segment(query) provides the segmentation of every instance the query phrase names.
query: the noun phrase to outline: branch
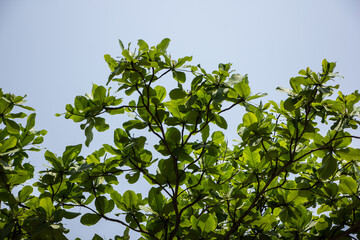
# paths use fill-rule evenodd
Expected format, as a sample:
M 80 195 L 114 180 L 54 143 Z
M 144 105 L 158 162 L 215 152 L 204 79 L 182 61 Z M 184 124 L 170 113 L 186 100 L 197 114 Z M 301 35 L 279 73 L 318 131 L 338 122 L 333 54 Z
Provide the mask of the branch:
M 172 69 L 171 68 L 169 69 L 158 77 L 157 79 L 159 79 L 171 71 Z
M 142 173 L 151 180 L 158 185 L 171 197 L 172 195 L 168 192 L 166 188 L 161 185 L 156 179 L 152 177 L 143 169 L 139 167 L 132 161 L 130 157 L 129 156 L 129 160 L 133 165 L 136 169 Z M 132 149 L 134 155 L 135 157 L 135 150 L 133 146 Z
M 145 106 L 136 106 L 126 105 L 122 105 L 124 106 L 114 107 L 107 107 L 109 106 L 102 107 L 106 110 L 104 111 L 112 110 L 116 110 L 124 108 L 142 108 Z
M 240 100 L 232 104 L 231 106 L 220 111 L 219 112 L 218 114 L 220 114 L 227 111 L 231 109 L 235 106 L 242 102 L 244 102 L 243 98 L 242 100 L 241 98 Z
M 183 208 L 181 209 L 179 215 L 180 213 L 180 217 L 184 211 L 188 208 L 194 205 L 204 197 L 200 195 L 193 201 L 193 202 L 187 205 Z
M 331 240 L 335 240 L 343 238 L 343 237 L 348 236 L 353 233 L 357 232 L 360 228 L 360 221 L 359 221 L 351 227 L 345 231 L 337 235 L 332 238 L 331 239 Z
M 197 158 L 197 159 L 190 163 L 184 168 L 184 173 L 186 169 L 187 169 L 192 165 L 199 161 L 203 154 L 204 154 L 205 150 L 206 149 L 202 148 L 202 151 Z
M 204 170 L 201 175 L 199 180 L 196 184 L 189 187 L 181 191 L 178 195 L 179 196 L 184 192 L 187 190 L 189 190 L 196 187 L 197 186 L 201 183 L 203 176 L 205 172 L 205 170 Z
M 285 190 L 298 190 L 296 191 L 305 190 L 309 190 L 315 187 L 320 181 L 320 179 L 318 179 L 314 184 L 308 187 L 304 188 L 285 188 L 280 185 L 279 186 L 268 189 L 267 191 L 269 191 L 273 189 L 278 188 L 278 187 Z

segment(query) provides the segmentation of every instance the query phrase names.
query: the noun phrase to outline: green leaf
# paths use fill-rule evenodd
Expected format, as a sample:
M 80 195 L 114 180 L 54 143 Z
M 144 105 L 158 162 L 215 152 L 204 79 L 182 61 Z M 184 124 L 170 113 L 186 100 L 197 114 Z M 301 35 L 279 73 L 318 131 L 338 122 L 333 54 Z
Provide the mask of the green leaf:
M 0 239 L 11 239 L 12 233 L 11 235 L 13 229 L 15 230 L 16 228 L 14 229 L 15 225 L 15 221 L 13 222 L 13 221 L 8 223 L 4 223 L 2 226 L 2 229 L 0 229 Z
M 48 219 L 49 218 L 52 216 L 55 209 L 55 207 L 53 205 L 51 198 L 47 197 L 40 199 L 39 206 L 43 208 L 45 211 Z
M 217 219 L 215 215 L 216 214 L 205 214 L 201 215 L 197 222 L 197 228 L 200 228 L 201 231 L 205 233 L 209 233 L 215 231 L 215 230 L 217 226 Z
M 102 217 L 96 214 L 91 213 L 87 213 L 85 214 L 81 217 L 81 218 L 80 222 L 84 225 L 89 226 L 91 226 L 97 223 L 101 218 Z
M 135 59 L 134 60 L 133 53 L 131 52 L 127 49 L 126 49 L 122 51 L 122 54 L 128 62 L 132 62 L 134 63 L 138 61 Z
M 129 131 L 133 129 L 144 129 L 147 125 L 147 123 L 140 120 L 130 120 L 124 123 L 123 124 L 124 129 L 128 131 Z
M 27 119 L 26 130 L 28 130 L 32 129 L 35 125 L 35 119 L 36 115 L 37 114 L 33 113 L 29 115 Z
M 114 131 L 114 142 L 117 143 L 122 143 L 122 144 L 130 142 L 129 136 L 128 135 L 125 131 L 119 128 Z
M 192 61 L 192 56 L 185 56 L 187 57 L 179 58 L 175 66 L 175 68 L 177 68 L 181 67 L 184 63 L 188 61 Z
M 118 42 L 119 40 L 119 44 L 122 50 L 124 50 L 124 46 L 122 41 L 119 39 Z
M 73 219 L 80 215 L 82 214 L 79 212 L 73 212 L 65 211 L 64 209 L 64 218 L 69 219 Z
M 205 127 L 202 128 L 201 133 L 203 142 L 206 142 L 208 137 L 209 137 L 210 131 L 209 125 L 207 124 L 206 123 Z
M 349 147 L 345 149 L 340 149 L 335 151 L 336 154 L 341 158 L 348 161 L 353 161 L 360 160 L 360 149 L 357 149 Z
M 20 128 L 20 127 L 15 121 L 8 119 L 4 119 L 4 122 L 7 128 L 7 131 L 11 134 L 19 134 Z
M 357 183 L 352 177 L 348 176 L 344 176 L 340 181 L 339 187 L 339 191 L 345 194 L 353 194 L 357 193 L 358 184 Z
M 244 126 L 248 127 L 258 122 L 258 120 L 255 114 L 251 112 L 247 112 L 249 113 L 244 114 L 243 119 Z
M 162 40 L 156 47 L 157 50 L 162 53 L 166 53 L 166 51 L 169 45 L 170 41 L 170 39 L 168 38 L 166 38 Z
M 162 86 L 157 86 L 153 89 L 156 91 L 156 94 L 158 98 L 160 101 L 161 102 L 165 99 L 166 95 L 166 88 Z
M 244 76 L 240 74 L 232 74 L 228 81 L 229 85 L 232 86 L 236 84 L 241 82 L 244 78 Z
M 227 129 L 228 125 L 227 126 L 227 121 L 221 116 L 217 114 L 215 114 L 214 117 L 215 124 L 221 128 L 226 129 Z
M 63 168 L 62 163 L 58 157 L 53 153 L 47 150 L 44 155 L 45 159 L 52 164 L 53 167 L 57 170 L 62 170 Z
M 186 76 L 184 72 L 176 71 L 174 69 L 173 74 L 173 78 L 179 82 L 180 83 L 185 83 L 186 79 Z
M 325 204 L 323 204 L 320 206 L 321 207 L 317 209 L 317 214 L 318 214 L 325 212 L 330 211 L 333 209 L 331 207 Z
M 43 142 L 44 138 L 40 136 L 40 137 L 35 138 L 32 143 L 33 144 L 41 144 Z
M 33 191 L 33 188 L 30 186 L 25 186 L 19 191 L 18 196 L 20 202 L 25 202 L 30 195 Z
M 96 197 L 95 201 L 95 205 L 96 209 L 100 214 L 104 214 L 105 212 L 107 200 L 104 196 L 100 196 Z
M 112 58 L 109 54 L 105 54 L 104 57 L 105 61 L 107 62 L 109 67 L 111 71 L 114 71 L 115 69 L 118 65 L 117 61 Z
M 94 84 L 93 85 L 92 93 L 93 95 L 93 100 L 95 103 L 102 104 L 104 101 L 106 97 L 106 88 L 102 86 L 98 86 Z
M 97 234 L 96 233 L 92 239 L 93 240 L 103 240 L 103 238 Z
M 149 50 L 149 46 L 148 45 L 144 40 L 140 39 L 139 38 L 137 45 L 138 43 L 139 49 L 139 51 L 145 51 Z
M 290 84 L 294 92 L 299 93 L 300 93 L 301 89 L 302 90 L 300 85 L 302 81 L 305 78 L 301 77 L 294 77 L 296 78 L 291 78 L 290 80 Z
M 328 73 L 329 72 L 329 68 L 330 64 L 328 63 L 326 59 L 323 59 L 322 64 L 322 70 L 324 73 Z
M 30 111 L 35 111 L 35 109 L 31 108 L 33 107 L 25 106 L 20 104 L 16 104 L 16 106 L 17 106 Z
M 203 75 L 199 75 L 195 77 L 194 78 L 192 81 L 191 85 L 191 89 L 194 90 L 200 87 L 201 87 L 201 86 L 200 82 L 201 83 L 203 79 Z
M 123 202 L 123 199 L 121 195 L 116 191 L 113 191 L 110 195 L 111 198 L 119 209 L 126 210 L 122 208 L 124 208 Z
M 164 196 L 162 195 L 161 190 L 153 187 L 149 192 L 148 199 L 148 203 L 152 210 L 158 213 L 160 213 L 163 208 L 165 205 L 166 201 Z
M 131 190 L 127 190 L 123 195 L 123 197 L 122 198 L 125 205 L 128 210 L 132 209 L 138 206 L 138 197 L 135 193 L 135 192 Z
M 93 138 L 93 131 L 92 133 L 93 126 L 94 125 L 90 124 L 85 128 L 85 133 L 86 139 L 85 144 L 88 148 L 90 146 L 88 145 L 92 142 Z
M 31 178 L 31 172 L 30 172 L 26 170 L 17 170 L 15 174 L 10 175 L 9 178 L 8 184 L 11 186 L 13 186 L 18 185 L 23 183 L 29 179 Z
M 17 142 L 17 138 L 14 136 L 10 136 L 9 138 L 2 142 L 2 145 L 0 145 L 0 153 L 4 153 L 8 150 L 16 146 Z
M 224 134 L 222 133 L 224 132 L 219 131 L 215 131 L 212 135 L 212 140 L 215 144 L 219 145 L 223 143 L 225 138 Z
M 171 90 L 169 94 L 170 98 L 174 100 L 181 99 L 185 98 L 187 95 L 187 94 L 184 90 L 179 88 L 176 88 L 172 90 L 172 92 Z
M 234 89 L 239 95 L 242 99 L 245 99 L 249 97 L 251 93 L 251 91 L 249 85 L 243 81 L 236 83 L 233 88 L 234 88 Z
M 12 119 L 17 118 L 25 118 L 27 115 L 25 113 L 21 112 L 17 113 L 10 113 L 6 115 L 8 119 L 9 118 L 14 118 Z
M 179 107 L 185 103 L 185 100 L 183 99 L 180 99 L 176 100 L 172 100 L 168 102 L 164 103 L 165 105 L 173 116 L 176 118 L 183 119 L 185 116 L 185 114 L 181 112 L 180 113 Z
M 258 220 L 253 221 L 251 224 L 256 227 L 262 229 L 264 231 L 270 231 L 273 227 L 274 224 L 276 224 L 276 218 L 275 216 L 270 214 L 267 214 Z
M 319 173 L 321 178 L 323 179 L 327 179 L 331 177 L 335 172 L 338 168 L 338 164 L 336 159 L 331 155 L 333 154 L 328 154 L 323 158 L 321 167 L 319 169 Z
M 101 132 L 105 131 L 109 129 L 109 125 L 106 123 L 104 118 L 98 117 L 93 118 L 95 119 L 94 125 L 96 130 L 100 132 Z
M 65 166 L 69 164 L 71 160 L 75 160 L 75 159 L 80 153 L 83 145 L 79 144 L 78 145 L 68 146 L 66 148 L 63 154 L 63 155 L 62 159 Z
M 245 147 L 243 154 L 243 156 L 247 164 L 251 169 L 256 170 L 258 169 L 260 164 L 261 158 L 259 152 L 259 150 L 253 150 L 249 147 Z
M 137 182 L 140 176 L 140 172 L 136 172 L 132 175 L 128 174 L 126 174 L 126 178 L 128 181 L 128 183 L 133 184 Z
M 168 128 L 165 135 L 166 139 L 169 143 L 175 144 L 179 144 L 181 139 L 181 135 L 180 131 L 176 128 L 175 127 L 172 127 Z

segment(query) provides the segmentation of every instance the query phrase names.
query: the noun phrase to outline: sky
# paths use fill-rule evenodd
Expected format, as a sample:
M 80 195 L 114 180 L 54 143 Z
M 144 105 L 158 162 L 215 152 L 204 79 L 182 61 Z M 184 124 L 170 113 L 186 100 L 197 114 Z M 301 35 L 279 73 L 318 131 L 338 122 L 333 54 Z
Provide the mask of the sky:
M 360 61 L 360 1 L 354 0 L 301 0 L 284 0 L 224 1 L 202 0 L 192 1 L 136 0 L 132 1 L 112 0 L 97 1 L 93 0 L 61 1 L 18 0 L 20 1 L 0 0 L 0 89 L 18 95 L 27 95 L 28 104 L 37 110 L 36 128 L 48 130 L 43 147 L 60 155 L 67 145 L 84 144 L 85 138 L 78 124 L 60 117 L 55 117 L 55 113 L 64 113 L 66 104 L 73 103 L 74 97 L 91 91 L 92 84 L 105 85 L 110 71 L 103 58 L 104 54 L 120 56 L 121 50 L 118 43 L 119 38 L 126 44 L 132 42 L 134 46 L 139 38 L 154 46 L 166 37 L 172 39 L 168 51 L 175 59 L 186 56 L 193 56 L 193 64 L 200 64 L 209 71 L 216 69 L 218 64 L 231 62 L 237 73 L 248 74 L 252 92 L 265 92 L 269 94 L 263 101 L 271 99 L 277 101 L 284 99 L 286 95 L 275 90 L 277 86 L 289 87 L 289 79 L 297 74 L 299 70 L 308 67 L 317 72 L 321 70 L 322 59 L 338 62 L 336 70 L 345 78 L 336 80 L 345 95 L 360 89 L 359 71 Z M 67 224 L 71 230 L 68 236 L 70 240 L 78 236 L 88 240 L 95 232 L 107 239 L 122 233 L 123 228 L 103 221 L 93 227 L 81 226 L 78 219 Z M 84 146 L 83 155 L 88 154 L 100 147 L 104 143 L 112 143 L 112 131 L 95 135 L 95 139 L 87 150 Z M 236 139 L 235 128 L 242 118 L 240 111 L 229 119 L 228 135 Z M 43 152 L 31 155 L 30 161 L 40 169 L 44 163 Z M 117 121 L 110 121 L 112 129 L 116 128 Z M 125 189 L 129 187 L 126 183 L 122 183 L 121 188 Z M 135 185 L 135 191 L 143 191 Z

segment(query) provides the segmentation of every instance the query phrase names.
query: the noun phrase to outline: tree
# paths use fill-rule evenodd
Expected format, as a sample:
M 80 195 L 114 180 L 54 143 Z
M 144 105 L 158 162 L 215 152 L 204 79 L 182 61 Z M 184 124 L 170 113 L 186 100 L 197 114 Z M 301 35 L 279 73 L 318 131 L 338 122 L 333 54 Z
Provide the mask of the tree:
M 231 64 L 220 64 L 218 69 L 209 73 L 199 65 L 184 65 L 193 58 L 187 57 L 172 60 L 166 51 L 170 40 L 165 38 L 156 46 L 150 47 L 142 40 L 138 40 L 138 50 L 132 51 L 120 42 L 122 56 L 118 61 L 106 54 L 105 59 L 112 71 L 106 84 L 118 84 L 116 93 L 110 87 L 93 85 L 91 94 L 75 97 L 73 105 L 66 105 L 65 117 L 79 123 L 86 136 L 86 147 L 93 140 L 93 128 L 100 132 L 109 129 L 104 116 L 128 113 L 134 117 L 127 119 L 115 130 L 113 144 L 106 144 L 86 157 L 80 155 L 82 145 L 68 146 L 61 156 L 46 150 L 44 156 L 50 166 L 32 186 L 25 182 L 34 177 L 34 169 L 31 163 L 23 163 L 28 151 L 39 151 L 35 146 L 41 143 L 46 130 L 34 131 L 35 113 L 12 112 L 17 106 L 29 111 L 34 109 L 23 105 L 24 98 L 0 92 L 0 122 L 4 127 L 0 133 L 0 169 L 1 173 L 0 198 L 1 204 L 0 239 L 66 239 L 63 220 L 79 217 L 82 224 L 92 226 L 102 218 L 126 226 L 123 235 L 114 239 L 129 239 L 130 230 L 141 233 L 143 239 L 349 239 L 360 238 L 360 214 L 359 169 L 360 149 L 351 145 L 352 139 L 360 139 L 349 132 L 359 126 L 360 107 L 354 105 L 360 100 L 358 90 L 348 96 L 339 91 L 336 100 L 332 95 L 339 85 L 333 86 L 328 83 L 338 76 L 334 71 L 335 63 L 323 60 L 321 72 L 317 74 L 308 68 L 299 72 L 299 76 L 290 79 L 291 89 L 277 88 L 287 94 L 287 98 L 279 103 L 272 101 L 264 104 L 253 101 L 266 94 L 252 94 L 247 77 L 231 72 Z M 222 113 L 240 108 L 246 110 L 237 129 L 242 141 L 230 147 L 221 129 L 227 129 L 227 122 Z M 142 176 L 149 184 L 148 196 L 130 190 L 120 193 L 116 190 L 120 174 L 125 174 L 127 182 L 133 184 Z M 169 75 L 176 81 L 177 87 L 169 90 L 159 84 L 168 85 Z M 89 211 L 82 215 L 70 210 L 79 206 Z M 152 135 L 151 142 L 147 141 L 146 135 Z M 32 194 L 34 186 L 40 194 Z M 191 84 L 185 83 L 188 78 L 192 79 Z M 102 239 L 97 233 L 93 239 Z M 21 123 L 20 119 L 25 118 L 27 123 Z

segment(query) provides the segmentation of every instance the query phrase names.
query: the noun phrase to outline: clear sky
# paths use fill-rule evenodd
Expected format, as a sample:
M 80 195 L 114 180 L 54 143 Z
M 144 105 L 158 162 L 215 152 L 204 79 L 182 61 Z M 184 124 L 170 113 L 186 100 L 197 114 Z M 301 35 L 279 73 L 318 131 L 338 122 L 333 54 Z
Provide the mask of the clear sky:
M 72 1 L 0 0 L 0 86 L 4 92 L 11 92 L 17 95 L 28 94 L 28 103 L 37 110 L 37 127 L 49 130 L 42 146 L 61 155 L 66 146 L 85 142 L 84 135 L 78 125 L 69 120 L 55 117 L 54 113 L 63 112 L 66 103 L 73 103 L 74 96 L 90 92 L 92 83 L 105 85 L 110 70 L 103 59 L 103 54 L 120 55 L 119 38 L 125 43 L 132 42 L 135 46 L 138 39 L 143 39 L 151 45 L 156 44 L 166 37 L 172 39 L 169 51 L 174 58 L 192 55 L 194 65 L 199 63 L 210 71 L 216 68 L 218 63 L 233 62 L 233 68 L 240 74 L 248 74 L 252 92 L 265 92 L 270 95 L 265 99 L 273 99 L 278 101 L 286 96 L 274 90 L 278 86 L 288 87 L 289 77 L 296 76 L 298 70 L 308 67 L 320 72 L 322 59 L 337 62 L 337 70 L 345 79 L 338 79 L 340 90 L 347 94 L 360 88 L 359 70 L 360 64 L 360 1 L 356 0 L 291 0 L 218 1 L 206 0 L 161 1 L 83 0 Z M 86 227 L 76 224 L 76 220 L 67 226 L 72 230 L 68 238 L 73 239 L 76 235 L 88 240 L 96 232 L 107 239 L 114 236 L 122 228 L 102 222 L 94 227 Z M 111 143 L 112 138 L 110 134 L 95 134 L 95 139 L 89 149 L 85 149 L 84 154 L 91 152 L 106 142 Z M 32 162 L 38 166 L 44 164 L 43 153 L 33 155 Z M 241 119 L 240 113 L 238 119 L 232 117 L 230 126 L 236 126 Z

